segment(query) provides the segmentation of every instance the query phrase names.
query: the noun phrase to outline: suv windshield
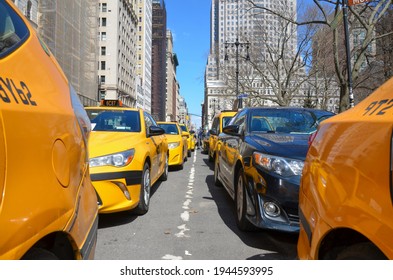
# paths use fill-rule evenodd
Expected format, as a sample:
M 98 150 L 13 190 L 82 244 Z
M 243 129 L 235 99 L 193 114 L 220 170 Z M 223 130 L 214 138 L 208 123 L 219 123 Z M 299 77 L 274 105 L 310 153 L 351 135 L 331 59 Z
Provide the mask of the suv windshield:
M 285 109 L 262 109 L 258 110 L 253 110 L 250 116 L 249 132 L 264 132 L 289 133 L 309 134 L 314 132 L 317 128 L 318 124 L 318 121 L 315 116 L 312 112 L 303 110 Z

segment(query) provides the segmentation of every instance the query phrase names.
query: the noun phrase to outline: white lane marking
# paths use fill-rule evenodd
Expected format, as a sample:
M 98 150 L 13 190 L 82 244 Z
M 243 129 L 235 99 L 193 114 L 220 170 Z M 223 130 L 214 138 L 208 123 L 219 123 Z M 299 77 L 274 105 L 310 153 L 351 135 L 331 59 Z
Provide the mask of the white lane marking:
M 185 223 L 184 225 L 183 223 L 183 225 L 178 226 L 178 229 L 180 229 L 180 232 L 176 234 L 175 235 L 175 236 L 180 237 L 190 237 L 190 236 L 185 234 L 185 232 L 191 230 L 187 228 Z
M 190 235 L 186 234 L 186 232 L 191 230 L 188 228 L 186 223 L 189 222 L 190 216 L 190 210 L 189 212 L 190 207 L 189 207 L 192 201 L 193 196 L 193 191 L 195 179 L 195 169 L 196 155 L 197 153 L 195 152 L 192 166 L 190 170 L 186 192 L 185 196 L 185 200 L 183 203 L 182 208 L 186 211 L 183 211 L 180 215 L 181 220 L 185 223 L 177 227 L 180 231 L 174 235 L 179 238 L 190 237 Z M 164 259 L 179 260 L 183 258 L 179 256 L 175 256 L 168 254 L 161 258 Z M 185 250 L 185 255 L 187 256 L 191 256 L 192 254 L 187 250 Z
M 190 214 L 189 216 L 189 211 L 185 211 L 180 215 L 181 219 L 185 222 L 188 222 L 189 220 Z

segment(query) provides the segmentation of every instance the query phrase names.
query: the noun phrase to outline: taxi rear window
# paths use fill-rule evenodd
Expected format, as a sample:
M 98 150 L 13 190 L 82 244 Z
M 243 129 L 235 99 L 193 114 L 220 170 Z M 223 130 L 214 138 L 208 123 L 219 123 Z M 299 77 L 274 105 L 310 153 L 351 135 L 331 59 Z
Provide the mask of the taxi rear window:
M 27 39 L 29 35 L 29 31 L 27 27 L 23 21 L 8 4 L 6 4 L 4 0 L 0 0 L 0 58 L 4 57 L 10 53 L 23 43 Z
M 138 111 L 117 110 L 101 110 L 85 109 L 90 119 L 92 127 L 92 131 L 97 131 L 120 132 L 140 132 L 141 130 L 140 119 Z

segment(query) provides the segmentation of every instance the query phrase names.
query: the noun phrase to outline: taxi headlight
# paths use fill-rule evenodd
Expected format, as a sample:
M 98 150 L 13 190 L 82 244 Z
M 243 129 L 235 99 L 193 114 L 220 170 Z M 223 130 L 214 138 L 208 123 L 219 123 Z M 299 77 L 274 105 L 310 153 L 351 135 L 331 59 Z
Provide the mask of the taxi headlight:
M 168 143 L 168 147 L 169 149 L 173 149 L 179 146 L 180 144 L 180 142 L 170 142 L 172 143 Z
M 304 164 L 304 162 L 300 160 L 285 158 L 272 155 L 265 154 L 257 152 L 254 152 L 253 157 L 256 164 L 262 167 L 268 171 L 273 172 L 280 175 L 285 177 L 297 175 L 301 175 Z
M 134 149 L 132 149 L 126 151 L 108 155 L 92 158 L 89 161 L 90 168 L 91 167 L 105 166 L 109 166 L 122 167 L 128 165 L 132 160 L 134 156 Z

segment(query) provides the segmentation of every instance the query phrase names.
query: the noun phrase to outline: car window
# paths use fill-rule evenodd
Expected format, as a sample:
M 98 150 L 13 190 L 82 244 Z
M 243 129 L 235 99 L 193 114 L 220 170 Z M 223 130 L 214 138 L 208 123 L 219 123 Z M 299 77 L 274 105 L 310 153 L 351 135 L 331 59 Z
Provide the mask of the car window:
M 157 124 L 151 115 L 145 112 L 144 111 L 145 127 L 147 133 L 149 132 L 149 128 L 152 126 L 157 126 Z
M 246 129 L 246 111 L 242 111 L 238 115 L 237 114 L 235 119 L 232 119 L 232 121 L 230 121 L 230 124 L 237 125 L 239 126 L 239 131 L 238 129 L 239 134 L 242 134 Z
M 141 130 L 139 115 L 138 111 L 116 110 L 101 110 L 85 109 L 90 119 L 92 127 L 92 131 L 100 131 L 123 132 L 140 132 Z
M 180 125 L 180 126 L 182 130 L 182 131 L 187 132 L 188 132 L 187 127 L 184 125 Z
M 222 128 L 226 127 L 229 123 L 232 118 L 233 117 L 226 116 L 228 117 L 223 117 L 222 120 Z
M 218 117 L 215 117 L 213 120 L 212 125 L 212 129 L 216 131 L 216 133 L 217 133 L 221 132 L 219 130 L 219 121 Z
M 4 0 L 0 0 L 0 58 L 5 56 L 14 50 L 26 40 L 29 35 L 29 31 L 27 27 L 21 18 L 15 12 L 11 7 L 6 4 Z

